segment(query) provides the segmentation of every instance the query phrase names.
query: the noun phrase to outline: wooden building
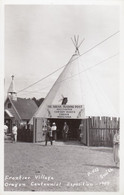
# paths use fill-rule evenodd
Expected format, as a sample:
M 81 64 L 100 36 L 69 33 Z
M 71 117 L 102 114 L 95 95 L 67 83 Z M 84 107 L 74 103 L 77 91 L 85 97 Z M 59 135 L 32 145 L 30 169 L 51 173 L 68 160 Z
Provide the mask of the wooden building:
M 29 121 L 37 110 L 38 108 L 38 107 L 35 102 L 31 99 L 29 99 L 17 97 L 17 95 L 14 84 L 14 76 L 12 76 L 12 80 L 8 91 L 7 97 L 4 104 L 4 122 L 8 127 L 8 133 L 11 133 L 12 129 L 12 124 L 15 123 L 19 128 L 22 124 L 23 125 L 27 126 Z

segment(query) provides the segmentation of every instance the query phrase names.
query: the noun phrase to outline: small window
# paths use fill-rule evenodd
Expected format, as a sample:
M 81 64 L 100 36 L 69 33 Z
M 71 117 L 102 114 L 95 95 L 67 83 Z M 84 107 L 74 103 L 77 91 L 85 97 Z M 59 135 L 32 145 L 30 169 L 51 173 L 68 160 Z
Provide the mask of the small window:
M 11 103 L 8 103 L 8 108 L 11 108 Z

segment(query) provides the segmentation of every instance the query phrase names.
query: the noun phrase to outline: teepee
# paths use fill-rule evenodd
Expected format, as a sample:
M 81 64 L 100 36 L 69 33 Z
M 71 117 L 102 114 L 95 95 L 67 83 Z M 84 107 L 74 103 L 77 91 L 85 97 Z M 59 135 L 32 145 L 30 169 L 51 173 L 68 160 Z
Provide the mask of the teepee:
M 101 85 L 99 88 L 98 83 L 99 82 L 96 82 L 91 73 L 89 69 L 87 72 L 84 62 L 82 65 L 82 62 L 80 58 L 79 48 L 81 44 L 83 41 L 79 44 L 78 43 L 78 38 L 74 37 L 74 40 L 72 39 L 76 49 L 75 53 L 71 58 L 58 78 L 51 89 L 43 102 L 36 113 L 35 112 L 34 118 L 50 118 L 50 113 L 48 107 L 52 105 L 62 105 L 64 100 L 66 101 L 66 106 L 69 105 L 82 105 L 82 113 L 80 117 L 85 118 L 89 116 L 116 116 L 116 112 L 113 107 L 111 103 L 101 88 Z M 33 122 L 33 117 L 30 122 L 31 125 Z

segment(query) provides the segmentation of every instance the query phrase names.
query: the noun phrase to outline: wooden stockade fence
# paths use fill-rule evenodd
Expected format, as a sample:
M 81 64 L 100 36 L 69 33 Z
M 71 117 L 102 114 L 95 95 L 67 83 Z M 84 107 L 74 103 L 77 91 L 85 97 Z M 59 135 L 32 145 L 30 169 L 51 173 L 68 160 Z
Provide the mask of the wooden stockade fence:
M 83 131 L 81 132 L 83 135 L 81 139 L 81 143 L 85 144 L 87 146 L 99 146 L 112 147 L 113 145 L 113 137 L 115 133 L 115 131 L 120 129 L 120 118 L 110 117 L 90 117 L 86 119 L 83 119 Z M 23 129 L 18 129 L 18 141 L 33 142 L 33 130 L 22 128 Z
M 17 139 L 18 141 L 27 142 L 33 142 L 33 131 L 29 130 L 31 129 L 25 129 L 24 127 L 19 129 L 18 130 Z
M 120 119 L 118 118 L 112 117 L 90 117 L 87 119 L 83 119 L 83 126 L 84 124 L 83 133 L 82 131 L 83 135 L 81 142 L 86 145 L 89 146 L 101 146 L 112 147 L 113 145 L 113 137 L 115 133 L 115 131 L 120 129 Z

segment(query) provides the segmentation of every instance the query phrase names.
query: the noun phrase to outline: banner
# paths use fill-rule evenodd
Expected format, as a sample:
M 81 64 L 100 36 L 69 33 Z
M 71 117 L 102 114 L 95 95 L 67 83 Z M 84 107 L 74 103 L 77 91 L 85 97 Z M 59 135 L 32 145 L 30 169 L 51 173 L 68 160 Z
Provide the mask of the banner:
M 48 105 L 47 111 L 48 113 L 48 118 L 52 118 L 67 119 L 81 119 L 85 117 L 85 110 L 83 105 Z

